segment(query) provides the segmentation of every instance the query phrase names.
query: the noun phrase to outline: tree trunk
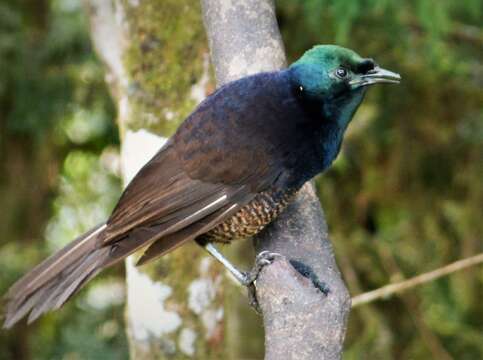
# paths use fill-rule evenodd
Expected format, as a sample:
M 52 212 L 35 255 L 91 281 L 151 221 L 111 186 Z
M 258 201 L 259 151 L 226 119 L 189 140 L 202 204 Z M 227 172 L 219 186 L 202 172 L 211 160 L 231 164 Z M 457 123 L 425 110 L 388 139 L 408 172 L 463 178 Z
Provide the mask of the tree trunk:
M 118 109 L 118 122 L 122 139 L 121 154 L 124 182 L 128 183 L 144 163 L 158 150 L 179 124 L 203 98 L 210 83 L 208 50 L 203 28 L 199 3 L 187 0 L 117 0 L 113 1 L 95 0 L 85 0 L 91 24 L 91 33 L 96 50 L 108 69 L 106 80 L 109 84 Z M 126 262 L 127 280 L 127 309 L 126 313 L 131 359 L 185 358 L 208 359 L 226 359 L 224 340 L 223 279 L 221 268 L 195 244 L 188 244 L 152 264 L 137 268 L 133 265 L 136 255 L 129 257 Z

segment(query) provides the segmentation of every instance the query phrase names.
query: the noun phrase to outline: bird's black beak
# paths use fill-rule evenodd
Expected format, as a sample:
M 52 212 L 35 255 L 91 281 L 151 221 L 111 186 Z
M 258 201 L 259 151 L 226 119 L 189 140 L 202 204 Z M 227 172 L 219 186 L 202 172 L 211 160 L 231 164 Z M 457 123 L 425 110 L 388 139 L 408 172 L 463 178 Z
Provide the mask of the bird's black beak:
M 367 86 L 379 83 L 383 83 L 398 84 L 402 77 L 398 74 L 382 68 L 376 66 L 375 68 L 369 71 L 365 74 L 361 75 L 354 79 L 348 82 L 352 89 L 355 89 L 363 86 Z

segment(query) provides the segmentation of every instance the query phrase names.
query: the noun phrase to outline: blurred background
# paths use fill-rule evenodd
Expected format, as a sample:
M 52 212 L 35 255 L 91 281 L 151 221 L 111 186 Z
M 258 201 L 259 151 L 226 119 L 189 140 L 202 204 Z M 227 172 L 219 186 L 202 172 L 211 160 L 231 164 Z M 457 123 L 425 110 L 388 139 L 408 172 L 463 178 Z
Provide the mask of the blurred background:
M 281 0 L 277 2 L 278 17 L 289 60 L 293 60 L 316 43 L 335 43 L 349 47 L 362 55 L 374 57 L 380 64 L 403 75 L 403 82 L 398 86 L 372 88 L 351 126 L 342 151 L 334 166 L 317 180 L 319 194 L 324 207 L 339 266 L 353 295 L 434 269 L 482 251 L 483 217 L 483 66 L 480 59 L 483 53 L 482 4 L 480 0 L 453 1 L 341 0 Z M 87 18 L 81 4 L 74 0 L 0 0 L 0 293 L 4 293 L 15 280 L 50 253 L 108 216 L 120 193 L 119 142 L 115 108 L 104 80 L 104 68 L 92 49 Z M 483 268 L 479 266 L 447 277 L 393 298 L 358 307 L 351 312 L 344 359 L 483 359 Z M 23 324 L 8 332 L 0 330 L 0 359 L 127 359 L 128 346 L 123 323 L 124 295 L 123 266 L 119 266 L 104 274 L 59 312 L 46 316 L 28 328 Z

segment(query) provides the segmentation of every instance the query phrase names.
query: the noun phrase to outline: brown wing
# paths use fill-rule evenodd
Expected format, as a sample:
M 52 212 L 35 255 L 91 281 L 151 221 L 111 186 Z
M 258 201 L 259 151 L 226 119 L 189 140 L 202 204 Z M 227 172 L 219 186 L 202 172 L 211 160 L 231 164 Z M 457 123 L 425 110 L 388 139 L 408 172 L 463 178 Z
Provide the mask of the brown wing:
M 208 231 L 234 214 L 245 204 L 240 202 L 229 205 L 227 205 L 213 213 L 194 223 L 176 232 L 166 236 L 150 245 L 148 249 L 144 253 L 142 257 L 138 260 L 137 265 L 143 265 L 161 256 L 188 241 L 194 239 L 198 236 Z
M 221 183 L 214 184 L 192 179 L 183 170 L 170 141 L 145 165 L 127 187 L 107 223 L 106 228 L 97 241 L 100 246 L 114 245 L 110 255 L 110 261 L 114 262 L 140 248 L 148 245 L 158 240 L 156 249 L 163 248 L 163 253 L 197 236 L 207 218 L 212 226 L 224 221 L 231 212 L 225 212 L 226 208 L 237 209 L 252 199 L 254 195 L 250 193 L 245 185 L 225 185 Z M 154 248 L 150 250 L 149 257 L 153 257 Z

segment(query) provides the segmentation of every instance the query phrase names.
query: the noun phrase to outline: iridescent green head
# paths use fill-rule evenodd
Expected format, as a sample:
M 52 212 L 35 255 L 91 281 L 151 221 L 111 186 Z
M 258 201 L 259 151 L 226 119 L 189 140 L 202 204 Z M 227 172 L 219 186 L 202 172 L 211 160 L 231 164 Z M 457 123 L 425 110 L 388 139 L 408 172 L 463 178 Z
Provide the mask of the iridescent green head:
M 401 77 L 397 74 L 381 68 L 375 63 L 373 59 L 362 57 L 355 52 L 349 49 L 334 45 L 318 45 L 309 50 L 298 60 L 291 65 L 291 68 L 296 69 L 301 73 L 301 79 L 306 87 L 306 91 L 315 93 L 333 92 L 337 93 L 341 90 L 356 90 L 366 86 L 378 83 L 399 83 Z
M 401 77 L 397 74 L 379 67 L 374 60 L 362 57 L 352 50 L 334 45 L 318 45 L 309 50 L 298 60 L 289 67 L 294 83 L 303 98 L 323 105 L 326 117 L 335 119 L 341 126 L 345 127 L 361 102 L 366 89 L 370 85 L 381 83 L 399 83 Z

